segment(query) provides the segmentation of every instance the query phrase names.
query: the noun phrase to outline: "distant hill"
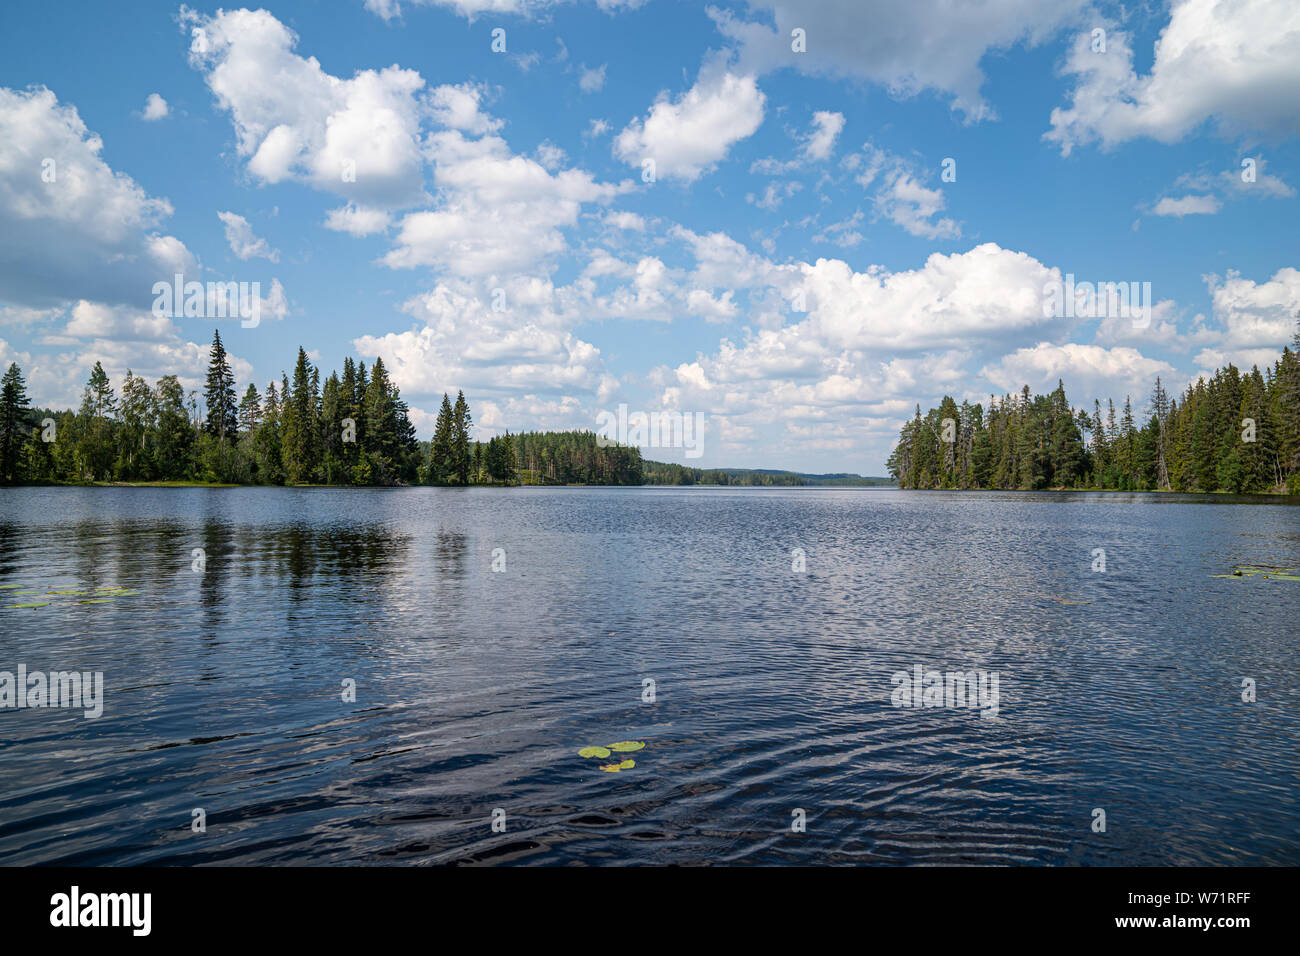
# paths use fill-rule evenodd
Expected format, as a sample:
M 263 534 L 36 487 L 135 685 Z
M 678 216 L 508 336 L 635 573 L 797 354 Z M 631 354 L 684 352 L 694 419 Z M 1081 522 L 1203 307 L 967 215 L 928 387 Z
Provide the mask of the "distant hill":
M 880 487 L 893 486 L 897 483 L 890 477 L 863 476 L 851 473 L 814 474 L 772 469 L 715 468 L 701 469 L 675 464 L 643 460 L 642 467 L 645 484 L 683 485 L 696 484 L 749 486 L 805 486 Z
M 893 479 L 886 477 L 866 477 L 850 473 L 813 474 L 774 469 L 716 468 L 702 469 L 680 464 L 642 459 L 639 448 L 612 443 L 599 443 L 595 433 L 588 431 L 524 432 L 509 436 L 509 445 L 518 469 L 517 479 L 525 484 L 660 485 L 782 486 L 848 486 L 869 487 L 894 486 Z

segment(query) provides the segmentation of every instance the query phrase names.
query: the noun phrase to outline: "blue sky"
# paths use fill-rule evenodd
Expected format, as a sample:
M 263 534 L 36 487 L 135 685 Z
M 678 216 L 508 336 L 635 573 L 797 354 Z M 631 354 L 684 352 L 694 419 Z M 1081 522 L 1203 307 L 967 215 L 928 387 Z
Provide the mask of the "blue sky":
M 901 420 L 947 393 L 973 400 L 1063 380 L 1076 407 L 1131 393 L 1140 407 L 1156 374 L 1177 390 L 1224 362 L 1269 363 L 1293 333 L 1300 296 L 1296 230 L 1300 176 L 1300 7 L 1285 0 L 1184 0 L 1135 8 L 1064 0 L 889 4 L 841 0 L 699 4 L 659 0 L 358 0 L 334 3 L 278 2 L 253 10 L 138 2 L 125 17 L 108 4 L 5 4 L 0 20 L 0 361 L 21 364 L 36 402 L 72 406 L 96 359 L 118 383 L 128 367 L 152 379 L 173 372 L 198 389 L 214 325 L 221 329 L 241 383 L 277 380 L 302 343 L 325 370 L 382 355 L 426 438 L 443 391 L 466 390 L 482 436 L 531 428 L 595 427 L 598 413 L 618 408 L 704 414 L 701 464 L 881 473 Z M 260 323 L 154 314 L 153 284 L 179 271 L 191 280 L 260 283 Z M 1149 317 L 1044 315 L 1044 289 L 1071 273 L 1081 281 L 1151 283 Z M 651 449 L 651 457 L 685 461 L 680 449 Z

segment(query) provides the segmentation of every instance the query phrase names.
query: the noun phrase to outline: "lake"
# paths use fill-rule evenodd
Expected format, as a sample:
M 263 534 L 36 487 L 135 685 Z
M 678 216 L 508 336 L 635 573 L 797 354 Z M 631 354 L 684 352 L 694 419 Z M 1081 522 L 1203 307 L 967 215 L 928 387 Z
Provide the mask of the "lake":
M 1220 577 L 1238 564 L 1300 567 L 1300 510 L 1295 499 L 1142 494 L 926 492 L 866 489 L 684 488 L 346 489 L 26 488 L 0 490 L 0 670 L 103 672 L 102 717 L 54 707 L 0 709 L 0 864 L 703 864 L 1300 864 L 1299 582 L 1258 575 Z M 998 695 L 981 706 L 896 706 L 917 670 L 982 672 Z M 582 758 L 580 748 L 644 741 L 636 752 Z

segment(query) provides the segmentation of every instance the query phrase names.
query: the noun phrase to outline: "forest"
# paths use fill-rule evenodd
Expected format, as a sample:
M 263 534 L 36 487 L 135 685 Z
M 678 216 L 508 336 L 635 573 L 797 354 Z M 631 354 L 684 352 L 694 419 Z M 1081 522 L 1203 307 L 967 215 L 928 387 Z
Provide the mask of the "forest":
M 154 385 L 128 370 L 118 394 L 98 361 L 92 369 L 78 411 L 32 408 L 20 366 L 12 363 L 0 381 L 0 482 L 5 483 L 199 483 L 283 485 L 742 484 L 805 484 L 801 476 L 785 473 L 695 469 L 645 460 L 635 446 L 601 445 L 590 431 L 508 433 L 483 442 L 470 440 L 473 416 L 462 391 L 454 401 L 444 394 L 431 441 L 418 441 L 406 406 L 380 358 L 371 367 L 345 359 L 342 371 L 324 378 L 300 346 L 292 372 L 269 384 L 264 395 L 251 383 L 239 398 L 228 357 L 218 331 L 212 341 L 204 390 L 187 393 L 176 375 L 164 375 Z
M 1139 413 L 1128 395 L 1118 412 L 1114 400 L 1094 401 L 1092 410 L 1071 408 L 1062 381 L 1050 395 L 1031 395 L 1027 386 L 1017 395 L 991 396 L 987 407 L 945 396 L 939 406 L 922 415 L 919 405 L 913 418 L 904 425 L 887 466 L 902 489 L 1096 489 L 1247 493 L 1266 492 L 1300 494 L 1300 353 L 1286 347 L 1277 361 L 1263 372 L 1255 366 L 1246 374 L 1231 364 L 1198 381 L 1178 397 L 1169 394 L 1158 377 L 1144 407 Z M 1294 343 L 1300 349 L 1299 330 Z

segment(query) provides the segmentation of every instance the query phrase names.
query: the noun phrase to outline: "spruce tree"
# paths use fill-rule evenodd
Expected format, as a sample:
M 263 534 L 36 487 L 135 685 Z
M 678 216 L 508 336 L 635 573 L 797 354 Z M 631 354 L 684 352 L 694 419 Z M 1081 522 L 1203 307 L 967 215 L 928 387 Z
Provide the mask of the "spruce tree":
M 453 471 L 458 482 L 463 485 L 469 485 L 471 467 L 469 431 L 472 426 L 472 417 L 462 390 L 458 392 L 458 397 L 453 408 L 452 429 L 452 451 Z
M 30 404 L 25 388 L 25 382 L 19 366 L 12 361 L 0 382 L 0 481 L 11 483 L 21 479 L 21 463 L 26 421 Z
M 253 434 L 260 423 L 262 414 L 261 405 L 261 397 L 255 385 L 250 383 L 239 405 L 238 414 L 239 424 L 246 433 Z
M 446 482 L 451 472 L 453 445 L 453 408 L 445 392 L 436 421 L 426 473 L 428 481 L 433 484 L 441 484 Z
M 207 418 L 204 428 L 207 433 L 215 437 L 222 443 L 236 435 L 238 428 L 238 416 L 235 392 L 235 382 L 224 347 L 220 339 L 219 332 L 214 330 L 214 338 L 210 350 L 210 358 L 205 387 L 204 398 L 207 411 Z

